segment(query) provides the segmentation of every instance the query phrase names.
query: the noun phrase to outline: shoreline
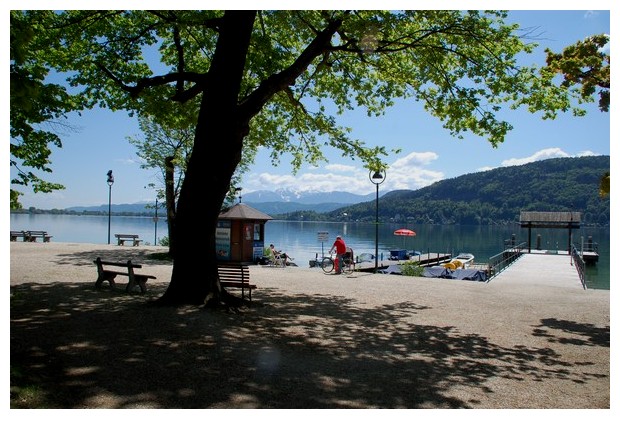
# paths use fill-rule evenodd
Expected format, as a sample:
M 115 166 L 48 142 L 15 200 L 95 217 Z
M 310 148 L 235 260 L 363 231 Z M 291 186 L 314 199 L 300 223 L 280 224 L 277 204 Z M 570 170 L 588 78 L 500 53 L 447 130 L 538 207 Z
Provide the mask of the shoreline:
M 463 251 L 473 253 L 478 261 L 484 262 L 503 251 L 503 242 L 516 232 L 521 241 L 527 241 L 526 232 L 514 225 L 510 228 L 506 226 L 493 226 L 415 225 L 417 236 L 412 239 L 394 236 L 393 232 L 398 226 L 380 225 L 379 234 L 379 253 L 384 253 L 384 259 L 388 259 L 392 250 L 404 247 L 424 253 L 458 253 Z M 295 258 L 299 266 L 307 266 L 316 255 L 321 256 L 325 249 L 317 237 L 317 231 L 328 231 L 331 237 L 338 233 L 344 233 L 347 244 L 353 248 L 356 255 L 375 252 L 375 232 L 373 224 L 335 222 L 331 223 L 308 221 L 270 221 L 265 224 L 265 246 L 272 242 L 280 249 Z M 11 221 L 13 229 L 47 230 L 49 234 L 53 235 L 52 242 L 72 242 L 97 243 L 105 245 L 108 226 L 107 219 L 100 218 L 98 222 L 87 216 L 74 217 L 46 215 L 12 215 Z M 600 242 L 602 258 L 595 271 L 587 268 L 592 276 L 592 281 L 604 289 L 609 288 L 610 259 L 609 228 L 592 228 L 584 226 L 575 232 L 575 241 L 580 234 L 585 237 L 592 235 L 595 242 Z M 154 224 L 151 220 L 137 218 L 126 222 L 112 223 L 112 233 L 128 233 L 137 234 L 144 240 L 141 244 L 148 243 L 152 244 L 154 240 Z M 565 232 L 558 229 L 539 230 L 543 235 L 543 246 L 552 250 L 566 241 Z M 168 235 L 166 227 L 160 227 L 155 235 L 158 239 Z M 329 247 L 332 243 L 327 241 L 324 245 Z
M 111 340 L 120 341 L 125 353 L 152 349 L 163 366 L 155 376 L 166 380 L 166 363 L 181 359 L 184 370 L 165 384 L 153 380 L 152 365 L 127 369 L 117 363 L 81 377 L 93 383 L 91 389 L 78 389 L 70 374 L 59 380 L 63 389 L 77 394 L 68 408 L 413 408 L 536 409 L 610 409 L 610 290 L 589 290 L 500 282 L 473 282 L 364 273 L 342 276 L 326 275 L 316 268 L 251 266 L 251 280 L 259 286 L 252 294 L 254 304 L 237 316 L 210 313 L 201 308 L 185 307 L 180 312 L 140 305 L 161 295 L 170 279 L 172 263 L 146 259 L 146 255 L 162 248 L 154 246 L 127 247 L 77 243 L 10 243 L 11 328 L 11 364 L 35 365 L 39 359 L 28 350 L 36 344 L 65 366 L 65 375 L 77 364 L 74 346 L 84 334 L 90 343 L 100 345 L 102 352 L 84 350 L 83 355 L 99 361 L 98 352 L 106 356 Z M 147 294 L 126 294 L 121 287 L 94 289 L 96 256 L 143 263 L 143 271 L 158 278 L 149 282 Z M 237 371 L 227 375 L 237 381 L 220 393 L 191 383 L 191 377 L 201 377 L 213 383 L 220 375 L 189 363 L 197 357 Z M 115 335 L 94 331 L 84 332 L 78 323 L 84 314 L 103 319 Z M 161 395 L 161 391 L 178 390 L 191 385 L 194 392 L 186 397 Z M 135 386 L 130 382 L 138 371 L 153 381 L 153 385 Z M 124 325 L 132 315 L 140 320 L 153 320 L 148 326 Z M 170 344 L 181 341 L 189 355 L 178 356 Z M 46 315 L 37 322 L 33 317 L 43 310 Z M 105 315 L 118 314 L 118 321 Z M 106 384 L 98 381 L 105 374 Z

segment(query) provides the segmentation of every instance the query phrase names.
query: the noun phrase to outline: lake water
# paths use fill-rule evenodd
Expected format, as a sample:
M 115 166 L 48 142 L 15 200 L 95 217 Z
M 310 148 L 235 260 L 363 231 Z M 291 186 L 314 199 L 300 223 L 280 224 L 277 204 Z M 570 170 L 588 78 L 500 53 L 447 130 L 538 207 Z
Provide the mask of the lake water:
M 419 250 L 423 253 L 432 252 L 457 254 L 461 252 L 474 253 L 477 262 L 482 263 L 503 250 L 505 240 L 515 234 L 517 242 L 527 241 L 528 231 L 518 225 L 504 226 L 414 225 L 408 224 L 380 224 L 379 229 L 379 258 L 387 259 L 393 249 Z M 309 260 L 328 252 L 336 236 L 340 234 L 357 255 L 364 253 L 375 254 L 375 225 L 370 223 L 314 222 L 281 221 L 271 220 L 265 224 L 265 244 L 274 243 L 276 247 L 287 252 L 299 266 L 308 267 Z M 108 216 L 91 216 L 36 214 L 10 214 L 10 230 L 44 230 L 53 236 L 52 241 L 61 242 L 92 243 L 106 244 L 108 239 Z M 610 289 L 610 228 L 584 228 L 573 230 L 572 242 L 579 247 L 581 240 L 587 241 L 590 236 L 599 246 L 599 262 L 594 266 L 587 266 L 586 277 L 588 288 Z M 166 221 L 160 218 L 155 232 L 155 223 L 151 217 L 134 217 L 112 216 L 110 229 L 111 243 L 115 243 L 114 233 L 138 234 L 145 244 L 152 244 L 163 237 L 168 235 Z M 532 229 L 532 241 L 534 247 L 537 235 L 541 235 L 542 248 L 549 250 L 567 250 L 568 232 L 563 229 Z M 415 237 L 394 236 L 393 232 L 401 228 L 407 228 L 417 232 Z M 319 241 L 319 232 L 328 233 L 328 239 L 323 242 Z

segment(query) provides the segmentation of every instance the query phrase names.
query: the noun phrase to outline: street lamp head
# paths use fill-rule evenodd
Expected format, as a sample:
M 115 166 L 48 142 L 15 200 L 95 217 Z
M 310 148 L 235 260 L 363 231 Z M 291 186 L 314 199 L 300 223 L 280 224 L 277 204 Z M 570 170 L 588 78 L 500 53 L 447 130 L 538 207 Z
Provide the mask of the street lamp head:
M 242 188 L 240 187 L 236 187 L 234 188 L 234 192 L 235 194 L 239 193 L 239 204 L 241 204 L 242 196 L 240 193 L 242 190 Z
M 107 184 L 110 186 L 112 186 L 114 182 L 114 178 L 112 172 L 112 170 L 109 170 L 107 173 Z
M 386 176 L 385 172 L 377 171 L 370 171 L 369 174 L 369 178 L 372 183 L 377 185 L 383 183 L 384 179 L 385 181 Z

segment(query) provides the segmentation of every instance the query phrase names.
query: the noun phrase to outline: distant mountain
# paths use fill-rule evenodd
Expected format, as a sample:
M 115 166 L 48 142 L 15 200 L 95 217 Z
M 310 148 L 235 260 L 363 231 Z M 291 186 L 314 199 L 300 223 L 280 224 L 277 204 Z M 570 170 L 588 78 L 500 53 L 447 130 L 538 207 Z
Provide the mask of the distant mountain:
M 267 190 L 250 192 L 242 195 L 242 201 L 246 203 L 272 203 L 279 202 L 305 204 L 339 203 L 344 205 L 353 204 L 373 200 L 376 195 L 373 193 L 362 195 L 355 194 L 348 192 L 337 191 L 333 192 L 304 191 L 282 188 L 272 191 Z
M 392 221 L 419 224 L 438 224 L 483 225 L 517 222 L 521 211 L 573 211 L 582 213 L 582 224 L 608 226 L 610 222 L 610 197 L 600 198 L 599 193 L 599 184 L 604 173 L 610 171 L 610 156 L 590 156 L 586 157 L 548 159 L 517 166 L 497 168 L 489 171 L 468 174 L 436 182 L 426 187 L 412 191 L 392 191 L 379 199 L 379 221 Z M 314 220 L 341 220 L 343 212 L 347 212 L 346 219 L 356 221 L 373 221 L 375 217 L 375 205 L 372 201 L 349 206 L 344 209 L 317 215 Z M 290 212 L 284 219 L 299 219 L 300 215 Z M 303 213 L 304 219 L 309 219 L 308 213 Z
M 332 202 L 333 203 L 309 204 L 305 204 L 294 202 L 247 202 L 248 205 L 262 212 L 273 216 L 292 212 L 309 211 L 313 211 L 319 213 L 323 213 L 333 211 L 351 204 L 344 204 Z M 242 200 L 245 204 L 246 201 Z
M 610 224 L 610 198 L 599 198 L 599 183 L 604 173 L 610 171 L 610 156 L 591 156 L 587 157 L 549 159 L 511 167 L 503 167 L 483 172 L 466 174 L 455 178 L 446 179 L 417 190 L 402 190 L 387 192 L 380 198 L 379 213 L 381 223 L 391 221 L 424 224 L 504 224 L 518 221 L 520 211 L 569 211 L 582 212 L 582 224 L 605 226 Z M 373 222 L 375 217 L 375 194 L 359 195 L 346 192 L 301 192 L 282 189 L 273 191 L 258 191 L 242 195 L 242 201 L 261 211 L 279 219 L 300 220 L 340 220 Z M 112 205 L 112 213 L 154 215 L 154 209 L 147 209 L 148 202 Z M 78 206 L 65 209 L 66 211 L 107 213 L 108 205 L 86 207 Z
M 153 202 L 140 202 L 142 203 L 120 204 L 112 204 L 111 209 L 112 213 L 121 214 L 121 213 L 154 215 L 155 211 L 154 206 Z M 79 206 L 69 207 L 64 210 L 68 211 L 73 211 L 81 213 L 84 212 L 108 212 L 108 204 L 96 206 Z M 159 214 L 163 213 L 161 204 L 158 210 Z M 153 206 L 152 208 L 146 208 L 147 205 Z
M 374 199 L 374 193 L 363 195 L 359 195 L 347 192 L 304 192 L 287 189 L 279 189 L 274 191 L 255 191 L 242 195 L 242 202 L 250 205 L 254 208 L 270 215 L 277 215 L 297 211 L 313 211 L 319 213 L 323 213 L 354 204 Z M 153 215 L 154 208 L 146 208 L 147 205 L 153 206 L 153 202 L 144 202 L 129 204 L 111 204 L 112 213 L 119 214 L 123 213 Z M 108 212 L 108 204 L 96 206 L 77 206 L 66 208 L 67 211 L 82 212 Z
M 274 191 L 255 191 L 242 195 L 242 202 L 246 203 L 259 210 L 270 215 L 278 215 L 293 212 L 304 212 L 313 211 L 319 213 L 323 213 L 335 210 L 353 204 L 368 201 L 374 198 L 374 194 L 360 195 L 347 192 L 338 191 L 334 192 L 319 192 L 313 191 L 307 192 L 303 192 L 290 189 L 278 189 Z

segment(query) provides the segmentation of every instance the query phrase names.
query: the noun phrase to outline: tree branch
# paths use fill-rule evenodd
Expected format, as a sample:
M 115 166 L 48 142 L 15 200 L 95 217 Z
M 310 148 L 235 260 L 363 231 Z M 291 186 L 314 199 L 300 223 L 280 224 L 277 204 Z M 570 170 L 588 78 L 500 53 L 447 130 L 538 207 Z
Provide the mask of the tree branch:
M 184 73 L 185 69 L 184 52 L 182 44 L 180 38 L 180 32 L 178 26 L 174 25 L 173 34 L 174 42 L 177 52 L 178 60 L 177 73 Z M 176 90 L 178 95 L 184 91 L 184 82 L 181 78 L 177 82 Z
M 285 89 L 294 84 L 296 79 L 308 68 L 312 61 L 329 49 L 331 45 L 331 39 L 342 25 L 342 19 L 336 19 L 329 22 L 325 29 L 323 29 L 290 66 L 282 71 L 272 75 L 262 81 L 258 88 L 251 93 L 240 105 L 240 111 L 241 115 L 249 119 L 259 113 L 261 109 L 271 98 L 276 93 Z
M 175 72 L 160 76 L 139 79 L 135 86 L 131 86 L 124 83 L 120 78 L 115 75 L 101 63 L 96 64 L 105 74 L 125 91 L 129 93 L 132 97 L 137 97 L 144 89 L 168 84 L 174 82 L 192 82 L 197 83 L 193 87 L 176 94 L 172 99 L 176 101 L 186 101 L 197 95 L 201 90 L 206 78 L 206 74 L 191 72 Z

